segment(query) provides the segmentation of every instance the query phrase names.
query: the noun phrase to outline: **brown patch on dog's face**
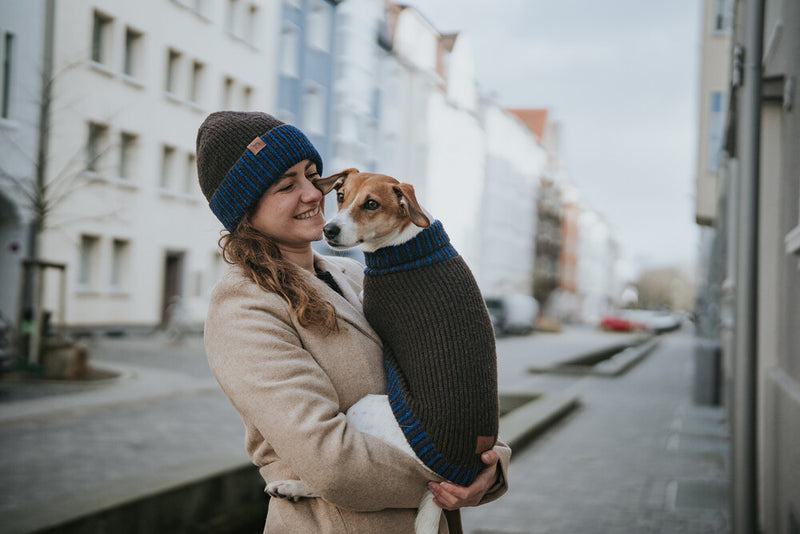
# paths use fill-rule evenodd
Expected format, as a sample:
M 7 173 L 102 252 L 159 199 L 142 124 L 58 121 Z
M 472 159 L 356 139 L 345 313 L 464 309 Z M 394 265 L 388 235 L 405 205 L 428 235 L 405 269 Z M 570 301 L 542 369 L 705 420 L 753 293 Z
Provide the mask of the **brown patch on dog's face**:
M 347 210 L 351 219 L 361 231 L 361 240 L 369 240 L 385 236 L 393 232 L 401 231 L 408 227 L 412 222 L 394 189 L 400 182 L 394 178 L 386 175 L 367 173 L 359 173 L 350 176 L 337 190 L 337 203 L 340 210 Z

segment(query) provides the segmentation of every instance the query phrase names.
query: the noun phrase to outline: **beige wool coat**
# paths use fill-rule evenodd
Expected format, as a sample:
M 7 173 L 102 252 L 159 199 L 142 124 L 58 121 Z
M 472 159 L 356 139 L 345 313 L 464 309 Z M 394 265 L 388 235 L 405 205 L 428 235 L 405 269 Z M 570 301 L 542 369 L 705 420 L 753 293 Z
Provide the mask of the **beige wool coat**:
M 359 298 L 363 277 L 363 267 L 352 259 L 315 256 L 316 269 L 330 272 L 342 291 L 344 298 L 310 273 L 306 275 L 337 311 L 340 331 L 328 334 L 301 326 L 282 296 L 262 291 L 237 268 L 232 268 L 214 288 L 205 329 L 205 346 L 211 370 L 245 423 L 247 452 L 266 482 L 299 478 L 321 496 L 296 502 L 271 498 L 264 533 L 370 534 L 412 534 L 416 509 L 426 489 L 426 482 L 436 478 L 413 458 L 371 436 L 348 427 L 344 413 L 365 394 L 385 394 L 381 342 L 364 317 Z M 510 449 L 500 442 L 495 448 L 501 459 L 502 480 L 483 498 L 486 503 L 505 493 Z M 439 533 L 456 534 L 461 531 L 458 514 L 449 514 L 450 528 L 443 519 Z

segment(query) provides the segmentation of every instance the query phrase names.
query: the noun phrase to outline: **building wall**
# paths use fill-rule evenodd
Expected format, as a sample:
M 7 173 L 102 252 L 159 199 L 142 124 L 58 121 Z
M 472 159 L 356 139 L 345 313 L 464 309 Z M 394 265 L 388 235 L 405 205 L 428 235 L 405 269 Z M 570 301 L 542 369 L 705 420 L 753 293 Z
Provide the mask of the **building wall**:
M 333 93 L 336 16 L 336 3 L 325 0 L 283 0 L 281 14 L 281 37 L 279 45 L 278 80 L 278 107 L 276 116 L 302 129 L 320 153 L 324 163 L 329 160 Z
M 800 470 L 800 452 L 796 440 L 800 427 L 800 331 L 797 318 L 800 313 L 800 176 L 800 120 L 798 113 L 800 98 L 797 81 L 800 76 L 800 7 L 799 3 L 766 0 L 765 9 L 763 75 L 763 104 L 761 108 L 761 143 L 759 189 L 758 329 L 757 333 L 760 391 L 758 417 L 761 524 L 766 532 L 792 533 L 800 530 L 800 487 L 797 483 L 797 474 Z
M 198 323 L 204 318 L 209 292 L 223 268 L 217 246 L 221 225 L 209 210 L 197 184 L 194 154 L 197 128 L 209 112 L 219 109 L 273 109 L 275 104 L 275 53 L 277 42 L 277 2 L 197 2 L 166 0 L 144 4 L 106 0 L 95 2 L 57 2 L 55 104 L 53 110 L 49 183 L 68 194 L 52 212 L 42 247 L 46 258 L 68 264 L 66 321 L 71 325 L 154 325 L 161 322 L 170 296 L 165 294 L 167 284 L 174 284 L 171 293 L 180 297 L 189 319 Z M 92 123 L 102 126 L 94 169 L 88 173 Z M 104 19 L 101 44 L 102 57 L 92 57 L 95 16 Z M 126 50 L 133 50 L 133 68 L 126 74 Z M 127 155 L 126 171 L 120 169 L 123 150 Z M 124 140 L 123 134 L 135 136 L 133 144 Z M 170 20 L 169 31 L 163 31 L 163 20 Z M 167 276 L 171 262 L 174 278 Z
M 800 3 L 775 0 L 765 0 L 763 39 L 761 101 L 754 113 L 760 119 L 759 168 L 757 177 L 748 176 L 739 161 L 739 142 L 747 132 L 744 122 L 746 101 L 740 93 L 752 87 L 752 80 L 733 72 L 732 79 L 742 82 L 728 87 L 739 99 L 727 135 L 718 197 L 720 217 L 716 220 L 705 268 L 710 280 L 725 279 L 718 292 L 706 292 L 706 298 L 712 299 L 710 308 L 719 305 L 719 335 L 723 353 L 722 372 L 731 419 L 739 424 L 731 425 L 734 444 L 756 443 L 752 457 L 744 456 L 747 447 L 734 447 L 731 465 L 734 472 L 732 492 L 734 510 L 732 532 L 744 532 L 752 510 L 758 531 L 782 534 L 790 534 L 800 530 L 800 487 L 797 483 L 800 455 L 796 440 L 800 427 L 800 333 L 797 320 L 800 309 L 800 175 L 800 122 L 797 105 L 800 95 L 796 81 L 800 73 Z M 746 264 L 737 265 L 739 252 L 747 244 L 747 219 L 741 211 L 739 183 L 756 178 L 758 191 L 757 245 L 758 253 L 755 273 L 742 272 Z M 736 3 L 733 42 L 745 44 L 750 10 L 744 1 Z M 754 298 L 756 325 L 742 324 L 736 314 L 737 298 Z M 743 362 L 755 360 L 757 376 L 755 392 L 737 374 Z M 747 405 L 752 395 L 756 398 L 756 427 L 750 430 L 736 408 Z M 755 327 L 755 355 L 738 345 L 740 329 Z M 738 282 L 753 274 L 756 278 L 754 295 L 741 295 Z M 751 484 L 743 470 L 753 463 L 757 483 Z M 730 52 L 722 58 L 704 58 L 704 62 L 734 62 Z
M 721 144 L 723 137 L 728 105 L 727 89 L 730 81 L 730 61 L 720 59 L 730 57 L 731 45 L 732 1 L 706 0 L 703 4 L 703 23 L 701 27 L 701 56 L 700 83 L 698 109 L 698 146 L 696 168 L 696 219 L 698 224 L 711 225 L 716 215 L 718 191 L 718 175 Z
M 43 61 L 45 1 L 19 2 L 12 0 L 0 0 L 0 61 L 8 61 L 9 69 L 0 71 L 0 104 L 3 108 L 0 114 L 0 223 L 0 314 L 16 324 L 19 293 L 22 281 L 21 261 L 30 254 L 28 243 L 32 215 L 29 196 L 35 183 L 38 142 L 37 125 L 40 113 L 40 84 Z
M 485 102 L 483 111 L 486 136 L 486 179 L 481 204 L 479 271 L 481 275 L 480 284 L 485 293 L 493 295 L 505 295 L 515 293 L 531 295 L 535 257 L 535 238 L 537 231 L 537 210 L 536 201 L 538 181 L 543 172 L 546 157 L 535 136 L 517 117 L 490 102 Z
M 485 139 L 483 128 L 475 111 L 458 107 L 456 103 L 449 100 L 444 92 L 431 94 L 427 119 L 429 135 L 427 203 L 431 212 L 445 223 L 445 227 L 454 245 L 473 271 L 477 278 L 481 279 L 479 260 L 480 250 L 480 211 L 486 176 Z
M 580 316 L 582 321 L 591 324 L 596 324 L 615 302 L 618 297 L 614 292 L 616 286 L 614 273 L 618 259 L 618 251 L 610 229 L 600 215 L 592 210 L 584 209 L 579 217 L 578 292 L 581 302 Z

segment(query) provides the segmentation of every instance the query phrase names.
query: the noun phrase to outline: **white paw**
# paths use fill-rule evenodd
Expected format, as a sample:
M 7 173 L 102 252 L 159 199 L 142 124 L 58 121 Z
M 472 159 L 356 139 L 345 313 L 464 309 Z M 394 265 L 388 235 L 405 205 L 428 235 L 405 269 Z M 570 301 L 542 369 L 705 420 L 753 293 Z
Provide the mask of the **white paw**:
M 299 480 L 282 480 L 278 481 L 267 483 L 266 491 L 271 497 L 291 500 L 296 503 L 300 498 L 307 497 L 314 497 L 316 496 L 306 484 Z

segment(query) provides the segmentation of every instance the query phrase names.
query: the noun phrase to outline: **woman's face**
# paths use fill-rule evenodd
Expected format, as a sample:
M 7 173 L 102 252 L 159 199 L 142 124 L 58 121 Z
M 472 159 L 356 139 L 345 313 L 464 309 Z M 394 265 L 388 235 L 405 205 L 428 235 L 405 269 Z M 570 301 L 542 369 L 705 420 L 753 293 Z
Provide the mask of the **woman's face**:
M 282 177 L 268 188 L 259 201 L 251 221 L 253 227 L 275 240 L 280 249 L 302 249 L 308 247 L 312 241 L 316 241 L 322 239 L 322 230 L 325 223 L 323 212 L 323 195 L 311 182 L 318 177 L 316 165 L 309 160 L 303 160 L 286 171 Z

